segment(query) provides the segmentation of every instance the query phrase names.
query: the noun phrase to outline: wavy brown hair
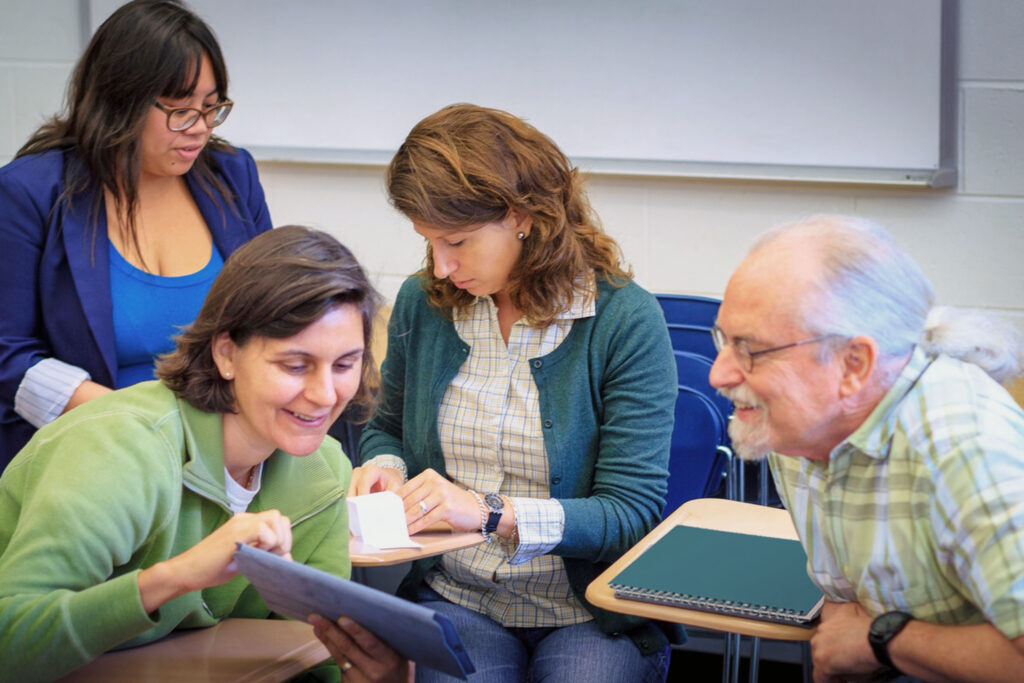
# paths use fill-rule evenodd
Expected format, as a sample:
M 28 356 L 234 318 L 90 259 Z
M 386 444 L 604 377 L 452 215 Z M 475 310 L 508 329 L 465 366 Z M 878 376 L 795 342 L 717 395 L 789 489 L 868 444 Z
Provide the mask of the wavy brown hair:
M 456 104 L 444 108 L 420 121 L 411 131 L 388 166 L 387 181 L 390 203 L 410 220 L 438 229 L 463 230 L 502 220 L 513 211 L 532 218 L 532 229 L 509 279 L 508 292 L 512 302 L 533 326 L 544 326 L 570 305 L 573 294 L 589 294 L 592 273 L 620 286 L 632 278 L 632 272 L 622 265 L 622 254 L 616 242 L 602 230 L 586 196 L 579 172 L 552 140 L 521 119 L 504 111 L 467 104 Z M 434 275 L 433 252 L 428 245 L 424 270 L 419 271 L 431 303 L 450 313 L 473 302 L 475 296 Z
M 369 416 L 379 380 L 377 366 L 372 354 L 372 330 L 380 299 L 361 266 L 349 250 L 327 233 L 299 226 L 284 226 L 258 235 L 231 254 L 213 284 L 196 319 L 176 340 L 176 350 L 159 358 L 155 374 L 181 398 L 202 411 L 225 413 L 234 411 L 235 402 L 231 383 L 221 376 L 214 361 L 212 347 L 215 338 L 226 332 L 239 348 L 257 337 L 281 339 L 296 335 L 339 305 L 354 305 L 359 311 L 362 319 L 364 348 L 360 387 L 350 403 L 359 416 Z
M 227 99 L 228 76 L 223 56 L 212 30 L 178 0 L 134 0 L 118 8 L 96 31 L 74 70 L 68 86 L 64 111 L 44 123 L 18 151 L 16 157 L 58 149 L 73 149 L 77 155 L 64 169 L 65 188 L 58 200 L 68 204 L 81 193 L 94 192 L 90 214 L 93 224 L 92 241 L 95 245 L 103 188 L 112 194 L 118 212 L 127 216 L 127 240 L 138 249 L 136 219 L 141 158 L 139 143 L 141 132 L 157 97 L 182 98 L 191 94 L 197 84 L 204 55 L 210 60 L 219 98 Z M 223 198 L 234 211 L 232 194 L 215 173 L 211 154 L 214 150 L 234 152 L 234 147 L 212 135 L 191 169 L 203 191 L 219 205 Z

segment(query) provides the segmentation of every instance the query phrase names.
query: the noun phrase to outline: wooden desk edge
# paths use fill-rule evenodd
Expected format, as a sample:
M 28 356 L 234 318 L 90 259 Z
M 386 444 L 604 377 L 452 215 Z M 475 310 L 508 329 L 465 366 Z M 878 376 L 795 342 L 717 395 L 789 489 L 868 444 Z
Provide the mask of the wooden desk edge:
M 350 539 L 350 559 L 353 567 L 389 566 L 432 556 L 454 550 L 471 547 L 483 543 L 483 538 L 479 531 L 463 532 L 441 531 L 421 532 L 410 538 L 421 544 L 422 548 L 400 548 L 368 553 L 358 551 L 362 544 L 356 538 Z
M 652 545 L 674 527 L 683 524 L 707 528 L 734 530 L 720 523 L 723 519 L 719 514 L 740 512 L 764 514 L 766 523 L 752 532 L 786 538 L 797 538 L 788 511 L 721 499 L 697 499 L 683 504 L 638 543 L 591 582 L 585 593 L 586 599 L 597 607 L 616 612 L 704 628 L 772 639 L 797 641 L 810 640 L 815 631 L 814 627 L 804 627 L 669 606 L 628 599 L 617 599 L 608 583 Z M 756 578 L 756 572 L 751 573 L 752 578 Z M 751 511 L 739 506 L 748 506 Z
M 114 680 L 156 681 L 174 678 L 209 683 L 230 676 L 232 681 L 263 682 L 285 681 L 330 658 L 329 650 L 314 636 L 311 625 L 291 620 L 228 618 L 210 627 L 175 631 L 164 638 L 139 647 L 108 652 L 59 680 L 63 683 L 96 683 Z M 221 642 L 223 659 L 211 661 L 208 650 L 212 642 Z

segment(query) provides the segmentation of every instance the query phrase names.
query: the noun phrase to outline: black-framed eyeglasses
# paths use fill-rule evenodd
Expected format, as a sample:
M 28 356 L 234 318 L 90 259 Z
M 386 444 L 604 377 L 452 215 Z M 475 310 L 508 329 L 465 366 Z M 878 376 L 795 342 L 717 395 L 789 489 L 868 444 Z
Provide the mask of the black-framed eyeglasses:
M 158 101 L 154 100 L 154 105 L 167 115 L 167 128 L 174 132 L 181 132 L 189 129 L 202 117 L 209 128 L 217 127 L 225 121 L 232 109 L 234 103 L 230 100 L 223 100 L 206 109 L 190 108 L 177 108 L 167 107 Z
M 751 351 L 746 340 L 730 340 L 717 325 L 712 327 L 711 333 L 716 351 L 721 352 L 726 346 L 731 346 L 736 357 L 738 363 L 745 372 L 749 372 L 753 370 L 755 358 L 767 354 L 803 345 L 822 341 L 828 338 L 838 336 L 834 334 L 825 334 L 812 337 L 791 343 L 756 351 Z

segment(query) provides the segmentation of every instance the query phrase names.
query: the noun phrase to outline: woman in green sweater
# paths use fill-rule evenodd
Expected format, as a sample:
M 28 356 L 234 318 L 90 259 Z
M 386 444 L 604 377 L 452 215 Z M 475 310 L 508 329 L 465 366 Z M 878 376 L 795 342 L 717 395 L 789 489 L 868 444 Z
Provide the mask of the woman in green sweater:
M 177 629 L 209 626 L 226 617 L 264 618 L 270 614 L 267 606 L 231 562 L 236 543 L 247 543 L 345 577 L 350 573 L 345 496 L 352 468 L 336 442 L 323 437 L 348 403 L 367 403 L 375 377 L 369 337 L 378 297 L 353 255 L 329 235 L 292 225 L 264 233 L 234 252 L 215 281 L 197 319 L 177 340 L 177 349 L 158 362 L 159 381 L 145 382 L 95 399 L 39 430 L 0 477 L 0 680 L 53 680 L 113 648 L 144 644 Z
M 442 520 L 458 530 L 478 529 L 491 542 L 415 564 L 400 593 L 450 616 L 478 670 L 473 679 L 489 681 L 553 680 L 658 681 L 665 679 L 668 654 L 667 635 L 650 622 L 598 610 L 585 601 L 584 590 L 594 577 L 644 536 L 662 517 L 676 392 L 676 370 L 664 318 L 653 296 L 634 283 L 615 242 L 598 227 L 577 171 L 549 138 L 508 112 L 456 104 L 426 118 L 414 127 L 390 164 L 387 179 L 390 199 L 426 242 L 426 267 L 403 285 L 390 318 L 387 356 L 382 368 L 382 401 L 359 444 L 363 465 L 353 473 L 353 493 L 394 489 L 404 498 L 410 533 Z M 442 680 L 435 671 L 417 670 L 417 680 Z

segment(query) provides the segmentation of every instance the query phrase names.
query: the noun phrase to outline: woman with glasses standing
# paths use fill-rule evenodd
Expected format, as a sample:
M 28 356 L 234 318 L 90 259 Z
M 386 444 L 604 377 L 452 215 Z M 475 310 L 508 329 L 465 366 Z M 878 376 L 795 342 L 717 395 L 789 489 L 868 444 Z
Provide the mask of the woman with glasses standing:
M 96 32 L 71 76 L 65 111 L 40 127 L 0 173 L 0 249 L 6 266 L 0 270 L 0 471 L 37 429 L 72 408 L 111 390 L 153 378 L 154 357 L 173 349 L 172 335 L 193 320 L 224 259 L 249 238 L 272 227 L 252 156 L 212 134 L 231 112 L 225 63 L 214 34 L 205 23 L 176 0 L 134 0 L 119 8 Z

